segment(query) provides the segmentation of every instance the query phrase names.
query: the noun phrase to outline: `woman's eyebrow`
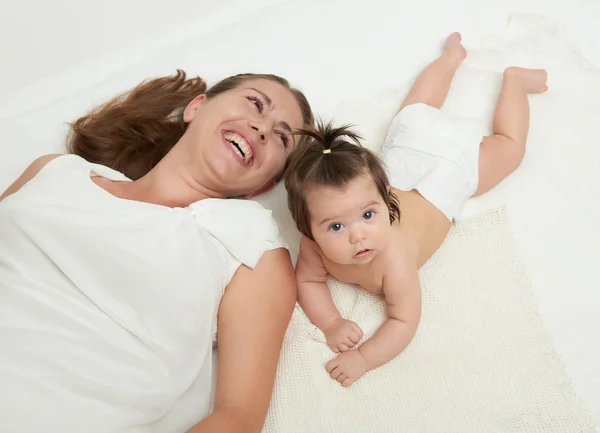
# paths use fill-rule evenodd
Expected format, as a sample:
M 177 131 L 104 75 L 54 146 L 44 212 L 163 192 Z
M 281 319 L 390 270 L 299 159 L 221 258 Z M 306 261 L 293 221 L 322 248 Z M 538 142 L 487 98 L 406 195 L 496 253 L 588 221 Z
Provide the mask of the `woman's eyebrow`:
M 248 88 L 258 93 L 264 98 L 266 102 L 269 107 L 273 107 L 273 104 L 271 98 L 263 92 L 253 87 Z M 292 134 L 292 130 L 288 123 L 284 121 L 281 121 L 277 124 L 282 127 L 287 133 Z M 295 142 L 295 137 L 294 140 Z
M 267 105 L 272 106 L 272 100 L 266 94 L 259 90 L 255 88 L 251 87 L 249 89 L 253 90 L 260 94 L 264 98 L 267 103 Z

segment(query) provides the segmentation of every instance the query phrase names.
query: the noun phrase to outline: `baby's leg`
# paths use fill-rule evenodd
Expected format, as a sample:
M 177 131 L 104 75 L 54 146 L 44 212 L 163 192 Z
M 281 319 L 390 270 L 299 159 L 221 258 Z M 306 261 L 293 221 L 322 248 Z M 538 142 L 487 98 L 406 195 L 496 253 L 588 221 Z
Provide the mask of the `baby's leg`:
M 547 78 L 546 71 L 538 69 L 530 69 L 511 67 L 504 71 L 504 79 L 493 119 L 493 135 L 484 138 L 481 144 L 479 160 L 479 181 L 475 196 L 485 193 L 495 186 L 519 166 L 524 156 L 529 126 L 529 112 L 528 93 L 541 93 L 547 90 L 546 82 Z
M 449 90 L 450 85 L 457 69 L 467 55 L 465 48 L 461 44 L 461 37 L 459 33 L 453 33 L 447 38 L 444 50 L 441 56 L 427 66 L 420 74 L 417 78 L 412 88 L 402 104 L 400 110 L 408 105 L 421 102 L 439 109 L 444 102 Z

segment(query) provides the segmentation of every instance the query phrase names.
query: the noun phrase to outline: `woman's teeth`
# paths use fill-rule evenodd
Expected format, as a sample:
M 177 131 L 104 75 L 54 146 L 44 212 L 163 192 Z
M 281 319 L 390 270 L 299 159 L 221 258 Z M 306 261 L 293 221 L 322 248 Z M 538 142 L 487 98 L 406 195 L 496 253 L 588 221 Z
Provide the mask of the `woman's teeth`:
M 226 140 L 229 141 L 233 148 L 240 156 L 244 162 L 248 163 L 252 158 L 253 154 L 252 149 L 248 144 L 244 138 L 238 134 L 229 132 L 224 135 Z

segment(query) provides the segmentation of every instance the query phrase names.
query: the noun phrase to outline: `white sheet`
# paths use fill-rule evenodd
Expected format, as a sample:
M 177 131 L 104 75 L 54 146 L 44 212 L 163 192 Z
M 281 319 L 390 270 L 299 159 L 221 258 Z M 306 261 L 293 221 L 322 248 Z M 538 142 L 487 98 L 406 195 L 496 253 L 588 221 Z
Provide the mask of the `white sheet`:
M 600 19 L 600 4 L 587 0 L 565 2 L 540 0 L 496 2 L 425 0 L 408 4 L 404 2 L 347 0 L 306 0 L 286 1 L 264 0 L 251 6 L 229 1 L 198 18 L 195 26 L 159 35 L 132 48 L 13 93 L 0 99 L 0 189 L 4 188 L 38 155 L 62 149 L 66 122 L 75 118 L 91 106 L 150 76 L 173 72 L 178 66 L 212 81 L 233 72 L 260 71 L 279 73 L 301 87 L 319 113 L 329 115 L 342 101 L 354 101 L 381 90 L 386 106 L 393 106 L 388 89 L 405 89 L 423 65 L 437 55 L 444 36 L 452 30 L 462 30 L 468 47 L 481 37 L 504 29 L 509 14 L 514 11 L 536 12 L 565 24 L 567 39 L 574 40 L 586 54 L 600 64 L 597 23 Z M 599 232 L 596 204 L 598 175 L 584 169 L 594 168 L 595 146 L 591 146 L 595 131 L 589 122 L 598 110 L 590 97 L 585 117 L 574 117 L 569 108 L 556 105 L 552 112 L 546 112 L 548 105 L 535 105 L 532 123 L 538 114 L 576 126 L 553 127 L 556 122 L 549 122 L 546 138 L 560 138 L 570 146 L 532 149 L 523 166 L 523 171 L 544 176 L 521 177 L 517 174 L 476 206 L 484 206 L 488 200 L 508 205 L 515 232 L 517 246 L 523 253 L 545 324 L 551 333 L 578 391 L 600 422 L 600 341 L 597 337 L 600 301 L 598 267 L 594 261 Z M 566 75 L 561 94 L 586 94 L 586 83 L 577 81 L 566 87 Z M 571 140 L 572 130 L 580 133 L 579 139 Z M 534 216 L 541 209 L 547 210 L 542 218 Z M 558 98 L 558 93 L 548 93 L 547 99 Z M 483 66 L 494 60 L 480 59 Z M 549 84 L 558 83 L 551 75 Z M 452 109 L 452 94 L 447 109 Z

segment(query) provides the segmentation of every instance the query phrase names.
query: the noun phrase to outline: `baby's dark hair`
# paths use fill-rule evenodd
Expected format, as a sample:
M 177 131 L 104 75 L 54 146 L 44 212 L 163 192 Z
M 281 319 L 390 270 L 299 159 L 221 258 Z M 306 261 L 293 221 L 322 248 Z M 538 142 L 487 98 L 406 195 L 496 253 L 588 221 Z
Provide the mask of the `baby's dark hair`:
M 298 131 L 306 137 L 303 145 L 297 147 L 292 155 L 288 166 L 284 174 L 285 184 L 288 196 L 288 205 L 298 230 L 310 239 L 313 239 L 310 223 L 310 216 L 306 198 L 308 191 L 313 187 L 329 187 L 340 188 L 359 176 L 367 174 L 371 175 L 381 196 L 388 207 L 390 223 L 401 218 L 398 200 L 389 187 L 389 181 L 382 162 L 379 157 L 359 143 L 362 137 L 357 133 L 351 130 L 349 125 L 334 127 L 331 122 L 325 123 L 318 121 L 314 127 Z

